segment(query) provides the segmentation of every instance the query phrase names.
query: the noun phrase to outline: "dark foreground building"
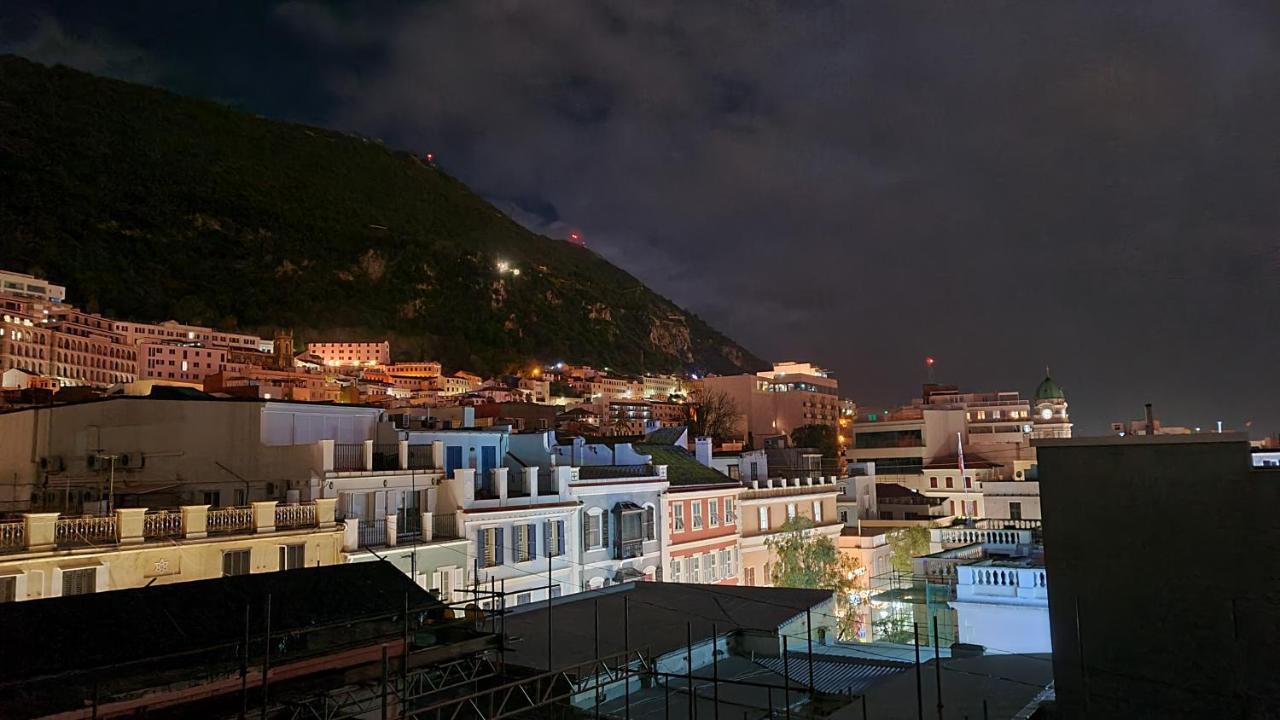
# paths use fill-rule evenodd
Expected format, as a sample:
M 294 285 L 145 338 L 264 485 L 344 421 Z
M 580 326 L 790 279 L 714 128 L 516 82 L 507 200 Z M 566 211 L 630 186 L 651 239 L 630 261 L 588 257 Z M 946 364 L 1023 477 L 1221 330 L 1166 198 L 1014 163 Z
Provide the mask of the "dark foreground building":
M 1037 442 L 1047 566 L 1055 684 L 1059 711 L 1064 718 L 1280 718 L 1280 585 L 1280 526 L 1273 514 L 1280 508 L 1280 469 L 1252 468 L 1248 438 L 1231 433 L 1043 440 Z
M 266 716 L 345 716 L 358 708 L 379 708 L 385 694 L 395 717 L 405 680 L 453 662 L 474 666 L 498 644 L 483 621 L 454 619 L 453 612 L 388 563 L 363 563 L 248 575 L 122 591 L 0 604 L 0 620 L 6 652 L 0 654 L 0 717 L 236 717 L 246 709 L 256 718 L 266 704 Z

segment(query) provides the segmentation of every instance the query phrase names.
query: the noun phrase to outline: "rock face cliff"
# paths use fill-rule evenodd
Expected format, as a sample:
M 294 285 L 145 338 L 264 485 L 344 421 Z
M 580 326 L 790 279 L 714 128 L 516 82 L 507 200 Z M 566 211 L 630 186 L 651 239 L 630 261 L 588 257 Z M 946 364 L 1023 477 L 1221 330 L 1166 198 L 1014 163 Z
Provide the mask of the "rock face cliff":
M 398 358 L 436 357 L 448 365 L 495 373 L 533 361 L 567 360 L 627 370 L 736 372 L 764 366 L 758 358 L 612 264 L 583 247 L 533 234 L 506 217 L 458 181 L 406 152 L 392 151 L 374 140 L 244 114 L 214 103 L 7 56 L 0 58 L 0 267 L 41 274 L 69 288 L 70 301 L 95 311 L 140 321 L 170 319 L 265 332 L 277 326 L 293 327 L 297 340 L 390 338 Z

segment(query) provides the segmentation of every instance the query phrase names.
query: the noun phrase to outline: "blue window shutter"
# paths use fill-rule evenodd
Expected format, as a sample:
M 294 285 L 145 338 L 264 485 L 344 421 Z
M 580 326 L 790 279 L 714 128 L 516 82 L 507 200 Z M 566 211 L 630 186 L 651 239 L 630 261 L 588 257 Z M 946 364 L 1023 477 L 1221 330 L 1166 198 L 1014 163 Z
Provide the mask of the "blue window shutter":
M 486 530 L 480 528 L 477 532 L 476 542 L 477 552 L 476 558 L 478 562 L 482 567 L 485 563 L 486 549 L 485 541 L 486 537 Z
M 565 522 L 561 520 L 556 521 L 558 526 L 557 543 L 554 552 L 556 556 L 563 554 L 564 542 Z
M 612 545 L 610 534 L 610 512 L 606 511 L 600 515 L 601 521 L 601 537 L 603 546 L 609 558 L 613 558 Z
M 537 557 L 537 528 L 533 523 L 527 525 L 528 541 L 529 545 L 527 553 L 530 559 Z
M 545 540 L 544 545 L 544 557 L 551 557 L 552 537 L 551 521 L 544 521 L 543 526 L 543 532 Z
M 496 538 L 496 564 L 501 565 L 505 563 L 504 528 L 496 528 L 495 532 Z

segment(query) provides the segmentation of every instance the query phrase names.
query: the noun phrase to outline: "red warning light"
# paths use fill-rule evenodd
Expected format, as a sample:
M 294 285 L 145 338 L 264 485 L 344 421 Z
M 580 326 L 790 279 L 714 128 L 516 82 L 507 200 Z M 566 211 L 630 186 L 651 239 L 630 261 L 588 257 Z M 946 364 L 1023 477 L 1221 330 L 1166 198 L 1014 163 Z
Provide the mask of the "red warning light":
M 435 158 L 434 153 L 428 153 L 424 156 L 427 163 L 434 163 Z
M 934 358 L 932 357 L 926 357 L 925 362 L 927 366 L 933 366 L 935 362 Z
M 574 231 L 569 234 L 569 241 L 574 244 L 579 245 L 585 245 L 585 244 L 580 233 L 576 231 Z

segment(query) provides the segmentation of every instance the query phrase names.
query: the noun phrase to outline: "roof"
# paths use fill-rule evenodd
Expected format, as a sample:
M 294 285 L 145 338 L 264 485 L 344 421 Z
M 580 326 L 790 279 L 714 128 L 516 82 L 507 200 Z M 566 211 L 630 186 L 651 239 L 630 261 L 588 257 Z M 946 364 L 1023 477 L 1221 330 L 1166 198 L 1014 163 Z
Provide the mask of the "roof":
M 882 501 L 908 501 L 915 504 L 941 505 L 945 498 L 927 496 L 904 486 L 894 483 L 876 483 L 876 490 L 877 498 Z
M 690 630 L 695 643 L 712 636 L 713 622 L 717 633 L 748 629 L 776 633 L 777 629 L 797 616 L 832 599 L 831 591 L 804 589 L 638 582 L 614 586 L 603 590 L 579 593 L 558 599 L 551 607 L 551 628 L 554 639 L 551 662 L 558 668 L 595 659 L 596 620 L 598 616 L 600 656 L 622 653 L 625 639 L 635 649 L 645 649 L 655 657 L 687 646 Z M 518 607 L 505 621 L 511 649 L 506 656 L 506 662 L 537 669 L 547 668 L 547 604 L 542 602 Z
M 656 444 L 674 445 L 687 430 L 683 425 L 678 427 L 667 427 L 655 429 L 644 436 L 644 442 Z
M 728 483 L 739 484 L 719 471 L 701 464 L 687 449 L 672 445 L 641 443 L 633 446 L 638 453 L 650 455 L 653 465 L 667 465 L 667 480 L 671 486 L 684 485 L 704 485 Z
M 0 717 L 40 716 L 70 709 L 81 710 L 83 700 L 101 688 L 103 701 L 139 696 L 151 689 L 205 686 L 235 675 L 247 628 L 261 648 L 269 597 L 273 664 L 309 662 L 317 673 L 334 662 L 365 662 L 351 651 L 403 637 L 406 601 L 415 627 L 420 618 L 428 623 L 444 614 L 443 605 L 388 562 L 368 562 L 253 574 L 140 588 L 0 604 L 0 623 L 10 647 L 51 648 L 56 652 L 0 653 Z M 414 636 L 417 643 L 441 646 L 482 638 L 482 634 L 460 628 L 446 640 L 424 632 Z
M 1064 399 L 1065 396 L 1061 387 L 1047 375 L 1037 388 L 1035 395 L 1036 400 L 1057 399 Z
M 286 631 L 402 611 L 407 593 L 413 609 L 439 607 L 441 603 L 389 563 L 355 563 L 278 572 L 269 572 L 132 589 L 0 604 L 0 625 L 10 646 L 62 648 L 65 652 L 41 653 L 0 653 L 0 682 L 157 657 L 235 642 L 243 637 L 246 604 L 255 622 L 262 622 L 266 595 L 272 595 L 272 630 Z
M 837 694 L 859 694 L 883 678 L 903 672 L 914 664 L 899 661 L 838 657 L 815 651 L 813 671 L 814 688 L 821 692 Z M 806 686 L 810 686 L 808 654 L 804 652 L 789 652 L 786 661 L 782 656 L 775 657 L 757 656 L 756 663 L 780 675 L 789 675 L 791 682 Z

